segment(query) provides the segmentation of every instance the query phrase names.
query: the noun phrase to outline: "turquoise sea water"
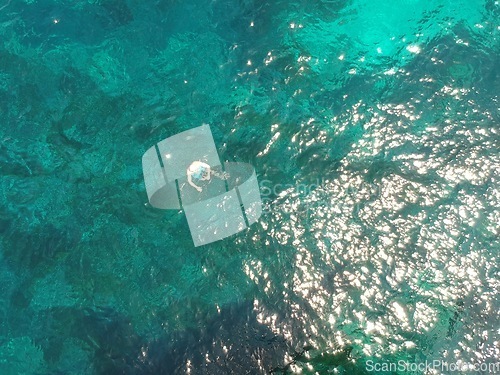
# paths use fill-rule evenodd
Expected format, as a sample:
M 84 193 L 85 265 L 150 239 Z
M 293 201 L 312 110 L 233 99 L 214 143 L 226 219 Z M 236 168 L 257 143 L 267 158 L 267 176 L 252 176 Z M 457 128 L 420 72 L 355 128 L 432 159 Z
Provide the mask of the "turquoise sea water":
M 499 274 L 499 180 L 500 4 L 492 0 L 313 1 L 139 0 L 2 0 L 0 12 L 0 374 L 483 374 L 500 373 Z M 253 164 L 260 182 L 266 212 L 250 229 L 216 243 L 194 248 L 183 212 L 157 210 L 148 205 L 141 167 L 141 155 L 159 140 L 205 123 L 210 124 L 221 159 Z

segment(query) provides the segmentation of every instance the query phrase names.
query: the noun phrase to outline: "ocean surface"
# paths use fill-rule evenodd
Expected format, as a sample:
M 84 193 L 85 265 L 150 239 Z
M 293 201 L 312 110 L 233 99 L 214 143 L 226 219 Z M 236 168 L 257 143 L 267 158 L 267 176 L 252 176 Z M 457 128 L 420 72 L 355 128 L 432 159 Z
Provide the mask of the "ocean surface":
M 276 0 L 0 0 L 0 374 L 485 374 L 500 373 L 500 268 L 500 172 L 500 3 L 492 0 Z M 209 123 L 222 161 L 250 163 L 256 170 L 265 211 L 257 223 L 240 233 L 205 246 L 194 247 L 184 212 L 155 209 L 149 205 L 140 161 L 145 150 L 169 136 Z

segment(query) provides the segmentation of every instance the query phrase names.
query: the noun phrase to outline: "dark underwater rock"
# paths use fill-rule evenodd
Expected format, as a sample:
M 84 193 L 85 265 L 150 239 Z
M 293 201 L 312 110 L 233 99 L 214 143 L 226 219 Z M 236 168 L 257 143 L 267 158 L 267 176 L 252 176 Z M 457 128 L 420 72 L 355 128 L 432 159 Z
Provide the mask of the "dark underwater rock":
M 32 228 L 25 228 L 26 230 L 11 231 L 6 242 L 4 254 L 9 263 L 22 271 L 27 268 L 35 269 L 41 266 L 47 266 L 54 263 L 59 255 L 71 251 L 81 238 L 81 232 L 76 228 L 63 226 L 59 227 L 49 223 L 36 226 Z
M 256 314 L 251 303 L 243 303 L 229 306 L 221 310 L 219 314 L 206 322 L 201 329 L 192 329 L 174 335 L 168 338 L 164 338 L 149 344 L 145 360 L 139 366 L 141 374 L 185 374 L 189 366 L 192 374 L 265 374 L 282 365 L 285 354 L 291 351 L 289 345 L 285 339 L 271 331 L 269 327 L 259 322 Z
M 108 15 L 113 22 L 120 26 L 124 26 L 133 21 L 133 15 L 125 0 L 101 0 L 100 4 L 108 13 Z

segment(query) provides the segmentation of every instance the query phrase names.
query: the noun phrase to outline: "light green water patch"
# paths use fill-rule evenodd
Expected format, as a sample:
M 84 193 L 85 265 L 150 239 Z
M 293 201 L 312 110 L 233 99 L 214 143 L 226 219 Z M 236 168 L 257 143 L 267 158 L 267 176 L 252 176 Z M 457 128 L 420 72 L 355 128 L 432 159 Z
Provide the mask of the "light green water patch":
M 463 1 L 455 2 L 441 1 L 437 4 L 418 0 L 412 0 L 397 3 L 387 2 L 356 2 L 340 10 L 335 20 L 325 20 L 301 13 L 291 13 L 285 16 L 287 23 L 282 25 L 290 43 L 297 45 L 304 57 L 311 57 L 310 65 L 320 72 L 345 72 L 352 74 L 374 71 L 381 72 L 402 67 L 425 48 L 426 43 L 436 38 L 449 33 L 458 24 L 466 23 L 468 28 L 472 28 L 482 20 L 481 6 L 477 2 Z

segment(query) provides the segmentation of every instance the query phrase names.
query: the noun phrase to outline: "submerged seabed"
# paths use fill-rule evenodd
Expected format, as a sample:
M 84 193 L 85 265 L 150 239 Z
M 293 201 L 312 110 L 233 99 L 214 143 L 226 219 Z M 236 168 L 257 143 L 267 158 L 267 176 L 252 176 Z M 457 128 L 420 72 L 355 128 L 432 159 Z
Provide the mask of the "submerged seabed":
M 478 373 L 498 361 L 499 215 L 499 1 L 275 1 L 152 1 L 112 0 L 64 1 L 4 0 L 0 5 L 0 165 L 1 171 L 0 238 L 0 374 L 220 374 L 287 373 L 291 374 L 450 373 L 450 368 L 423 369 L 414 365 L 436 361 L 475 366 Z M 141 172 L 141 154 L 161 139 L 201 124 L 210 123 L 223 160 L 251 162 L 258 174 L 267 211 L 250 230 L 211 245 L 194 249 L 183 214 L 149 208 Z

